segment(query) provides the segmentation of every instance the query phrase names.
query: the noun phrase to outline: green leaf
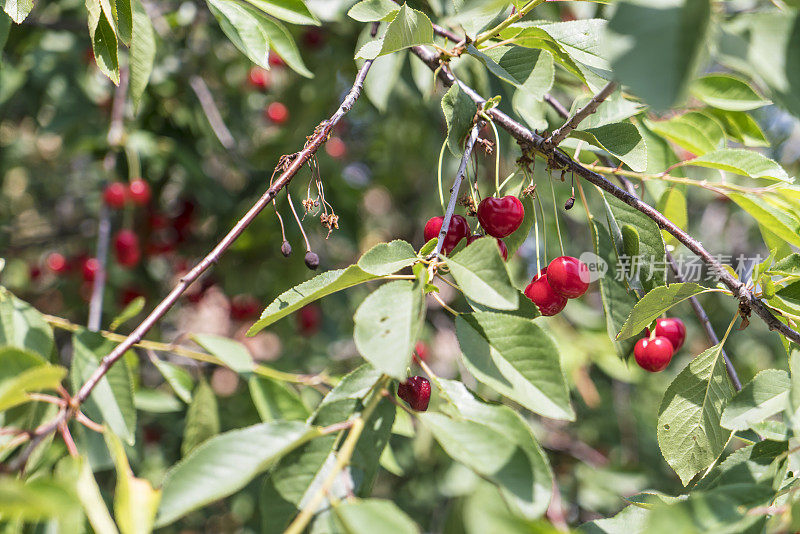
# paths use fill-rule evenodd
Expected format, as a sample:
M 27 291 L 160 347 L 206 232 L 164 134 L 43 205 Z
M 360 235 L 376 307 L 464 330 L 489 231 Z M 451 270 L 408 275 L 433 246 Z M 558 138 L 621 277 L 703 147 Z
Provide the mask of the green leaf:
M 730 495 L 736 495 L 742 504 L 752 504 L 764 499 L 768 501 L 774 498 L 773 481 L 778 473 L 781 462 L 774 462 L 779 457 L 784 456 L 789 446 L 786 442 L 774 442 L 766 440 L 737 450 L 732 453 L 723 461 L 715 466 L 698 482 L 696 489 L 704 491 L 719 488 L 724 491 L 728 489 L 733 489 L 737 486 L 750 490 L 749 495 L 732 491 Z
M 223 433 L 208 440 L 192 451 L 190 455 L 173 466 L 167 473 L 164 480 L 162 498 L 156 523 L 157 528 L 167 525 L 194 510 L 234 493 L 242 488 L 286 453 L 318 435 L 319 431 L 302 423 L 278 421 L 260 424 Z
M 414 46 L 429 44 L 433 43 L 434 35 L 431 21 L 425 14 L 403 4 L 394 18 L 389 24 L 382 38 L 378 40 L 380 48 L 374 47 L 371 54 L 359 56 L 367 59 L 373 59 L 378 56 L 385 55 Z
M 60 366 L 51 365 L 35 354 L 11 347 L 2 347 L 0 351 L 0 412 L 7 410 L 11 407 L 31 401 L 27 394 L 44 390 L 56 390 L 67 373 L 66 369 Z
M 271 324 L 311 302 L 333 293 L 367 281 L 375 279 L 379 277 L 368 273 L 356 266 L 351 266 L 346 269 L 334 270 L 323 273 L 283 293 L 271 303 L 263 312 L 260 319 L 248 330 L 247 335 L 252 336 Z
M 11 346 L 30 351 L 49 359 L 55 347 L 52 329 L 41 314 L 30 305 L 14 296 L 4 288 L 0 287 L 0 346 Z
M 191 402 L 192 398 L 192 391 L 194 382 L 190 374 L 184 369 L 174 364 L 156 358 L 152 358 L 152 362 L 178 397 L 187 404 Z
M 381 243 L 373 247 L 361 256 L 357 264 L 364 272 L 378 276 L 382 276 L 392 274 L 415 263 L 418 259 L 414 248 L 407 242 L 400 240 L 395 240 L 389 243 Z
M 763 531 L 763 523 L 767 520 L 763 516 L 747 514 L 736 499 L 731 498 L 732 492 L 724 492 L 720 491 L 710 493 L 698 492 L 691 494 L 688 499 L 669 505 L 664 504 L 656 507 L 650 512 L 642 532 L 649 534 L 672 534 L 680 532 L 750 533 Z M 741 492 L 750 493 L 751 484 L 750 487 L 738 488 Z
M 701 353 L 684 368 L 670 385 L 666 391 L 659 410 L 658 427 L 658 442 L 664 458 L 676 472 L 685 486 L 698 473 L 708 468 L 722 452 L 730 433 L 719 425 L 722 411 L 733 396 L 734 391 L 726 372 L 721 352 L 723 346 L 719 344 Z
M 719 110 L 720 109 L 708 109 L 703 112 L 713 117 L 724 127 L 726 135 L 733 140 L 749 147 L 766 147 L 770 145 L 759 125 L 748 113 L 744 112 Z
M 706 0 L 677 0 L 667 3 L 657 0 L 638 0 L 637 2 L 623 1 L 617 3 L 615 12 L 608 24 L 608 35 L 605 44 L 610 56 L 614 72 L 621 81 L 656 110 L 667 110 L 681 98 L 696 69 L 698 58 L 705 44 L 711 12 L 710 2 Z
M 737 111 L 746 111 L 756 109 L 770 104 L 771 102 L 763 98 L 745 81 L 737 77 L 727 74 L 714 73 L 695 79 L 690 86 L 690 94 L 710 106 L 724 110 Z
M 720 423 L 723 427 L 734 431 L 749 429 L 753 423 L 758 423 L 787 408 L 790 385 L 789 375 L 784 371 L 775 369 L 768 369 L 760 372 L 738 392 L 725 409 L 722 415 Z
M 136 390 L 134 398 L 134 405 L 137 410 L 157 414 L 172 413 L 184 411 L 184 405 L 173 395 L 169 392 L 157 389 L 142 389 Z
M 81 457 L 65 457 L 57 464 L 55 473 L 58 479 L 67 484 L 73 484 L 75 492 L 94 532 L 98 534 L 118 534 L 117 526 L 112 519 L 96 481 L 89 461 Z
M 309 78 L 314 78 L 313 73 L 306 67 L 298 48 L 291 34 L 284 25 L 274 20 L 267 17 L 259 17 L 259 21 L 262 29 L 267 37 L 272 48 L 284 61 L 292 70 L 304 77 Z
M 646 108 L 642 104 L 626 99 L 623 95 L 621 90 L 615 90 L 607 99 L 600 103 L 595 112 L 581 122 L 580 127 L 584 129 L 589 128 L 594 128 L 610 124 L 622 122 L 642 112 Z M 578 110 L 582 108 L 591 100 L 591 96 L 585 96 L 574 100 L 569 113 L 570 116 L 574 115 Z
M 115 85 L 119 85 L 119 64 L 117 36 L 112 22 L 107 18 L 106 10 L 102 9 L 100 0 L 88 0 L 86 4 L 88 15 L 89 32 L 92 43 L 95 60 L 98 67 Z
M 126 358 L 122 356 L 98 382 L 84 405 L 89 412 L 90 419 L 93 413 L 99 415 L 112 431 L 129 444 L 133 445 L 135 439 L 136 417 L 131 373 Z M 73 335 L 73 359 L 70 374 L 73 391 L 77 391 L 79 387 L 89 379 L 97 368 L 101 359 L 112 351 L 116 344 L 103 338 L 100 334 L 81 329 Z
M 399 6 L 391 0 L 362 0 L 349 9 L 348 16 L 359 22 L 388 21 L 394 19 L 399 10 Z
M 442 98 L 441 105 L 447 125 L 447 141 L 449 149 L 454 156 L 460 156 L 462 152 L 461 142 L 470 130 L 473 118 L 477 110 L 476 106 L 469 96 L 467 96 L 458 84 L 454 84 Z
M 21 24 L 32 10 L 34 6 L 33 0 L 4 0 L 4 11 L 16 24 Z
M 266 13 L 276 18 L 292 24 L 309 25 L 319 26 L 320 22 L 308 8 L 303 0 L 246 0 L 251 4 L 257 7 Z
M 666 268 L 665 247 L 660 228 L 654 221 L 639 211 L 611 195 L 603 194 L 606 205 L 610 232 L 618 251 L 621 249 L 622 228 L 629 226 L 638 233 L 639 241 L 639 254 L 642 260 L 639 264 L 639 283 L 645 290 L 664 285 L 666 281 Z M 632 274 L 629 261 L 626 277 Z
M 127 46 L 131 46 L 131 41 L 133 33 L 133 11 L 132 0 L 114 0 L 114 8 L 116 12 L 117 32 L 119 39 Z
M 645 120 L 645 125 L 655 133 L 675 143 L 693 154 L 702 155 L 720 149 L 724 138 L 724 131 L 721 126 L 712 119 L 699 113 L 688 113 L 668 120 L 658 121 Z
M 144 309 L 145 301 L 145 297 L 136 297 L 113 319 L 109 327 L 110 331 L 115 331 L 123 324 L 136 316 Z
M 267 422 L 275 420 L 306 420 L 310 414 L 299 395 L 285 383 L 259 376 L 253 376 L 248 380 L 251 397 L 262 421 Z
M 386 111 L 391 93 L 395 89 L 401 74 L 401 71 L 405 63 L 406 55 L 405 51 L 393 54 L 377 57 L 374 61 L 370 70 L 371 75 L 367 77 L 364 83 L 364 91 L 369 100 L 379 111 L 384 112 Z
M 6 475 L 0 477 L 0 516 L 11 517 L 27 521 L 37 521 L 68 514 L 80 505 L 74 491 L 65 484 L 48 478 L 41 477 L 25 482 L 15 477 Z
M 658 210 L 672 222 L 681 229 L 686 230 L 688 226 L 688 215 L 686 198 L 680 188 L 674 186 L 664 191 L 659 199 L 658 204 Z M 678 242 L 674 236 L 666 231 L 662 230 L 662 235 L 666 244 L 677 246 Z
M 532 321 L 504 314 L 487 312 L 459 315 L 456 319 L 456 331 L 465 364 L 478 381 L 535 412 L 550 418 L 572 420 L 574 417 L 557 347 L 547 334 Z
M 519 46 L 501 46 L 481 51 L 477 50 L 472 44 L 467 47 L 467 52 L 483 63 L 492 74 L 516 87 L 529 93 L 537 100 L 542 100 L 544 96 L 552 87 L 554 81 L 555 71 L 553 57 L 549 52 L 542 50 L 532 51 L 527 48 Z
M 660 286 L 651 290 L 640 300 L 636 304 L 616 337 L 618 339 L 625 339 L 639 334 L 662 314 L 677 304 L 689 298 L 705 292 L 715 291 L 694 283 L 673 283 L 668 286 Z
M 512 285 L 504 262 L 494 239 L 478 239 L 461 251 L 457 253 L 446 261 L 451 273 L 459 287 L 467 297 L 476 302 L 499 310 L 516 310 L 519 304 L 518 292 Z
M 578 531 L 581 534 L 643 534 L 646 532 L 645 527 L 649 512 L 647 510 L 635 505 L 629 505 L 624 508 L 614 516 L 587 522 L 582 524 Z
M 628 122 L 618 122 L 597 127 L 571 131 L 570 136 L 583 140 L 592 145 L 607 151 L 629 166 L 633 171 L 642 172 L 647 169 L 647 149 L 646 144 L 637 127 Z
M 193 399 L 187 411 L 185 425 L 181 447 L 181 457 L 186 457 L 198 446 L 219 433 L 220 425 L 216 395 L 206 381 L 200 381 L 194 393 Z
M 375 534 L 413 534 L 421 532 L 411 518 L 391 501 L 379 499 L 367 499 L 363 500 L 348 501 L 333 508 L 333 512 L 338 520 L 344 526 L 344 532 L 352 533 L 367 532 Z
M 634 341 L 616 340 L 616 334 L 622 327 L 637 301 L 634 293 L 628 289 L 622 280 L 618 280 L 614 273 L 618 273 L 617 256 L 613 241 L 607 229 L 596 221 L 592 220 L 593 238 L 595 253 L 599 256 L 599 260 L 595 262 L 600 269 L 605 262 L 607 270 L 598 272 L 599 276 L 598 280 L 603 307 L 605 311 L 606 327 L 609 337 L 613 342 L 619 357 L 623 358 L 632 352 Z
M 546 511 L 550 501 L 552 485 L 552 473 L 545 454 L 537 442 L 527 422 L 516 412 L 507 406 L 487 404 L 478 400 L 462 383 L 454 380 L 441 379 L 437 382 L 442 388 L 447 398 L 457 408 L 459 415 L 467 421 L 478 424 L 502 436 L 501 441 L 511 443 L 516 449 L 504 468 L 497 471 L 489 476 L 489 480 L 498 485 L 506 501 L 510 503 L 515 513 L 530 519 L 541 516 Z M 486 475 L 482 471 L 485 461 L 479 458 L 473 458 L 468 455 L 462 462 L 480 474 Z M 444 435 L 440 442 L 446 450 L 458 446 L 450 443 L 452 436 Z
M 410 281 L 392 281 L 383 285 L 367 297 L 358 308 L 354 316 L 354 340 L 359 353 L 376 368 L 395 378 L 402 379 L 406 378 L 406 370 L 411 360 L 411 353 L 418 339 L 424 318 L 424 298 L 420 287 Z
M 122 534 L 148 534 L 152 531 L 161 496 L 161 490 L 155 490 L 147 480 L 135 477 L 130 467 L 123 445 L 114 433 L 106 432 L 104 436 L 115 465 L 117 481 L 114 496 L 114 508 L 116 520 Z
M 225 337 L 208 334 L 196 334 L 191 337 L 196 343 L 223 362 L 230 369 L 240 374 L 244 374 L 251 373 L 255 367 L 255 363 L 252 356 L 246 346 L 239 342 Z
M 0 15 L 0 52 L 2 52 L 6 43 L 10 29 L 12 20 L 4 11 Z
M 762 226 L 783 240 L 795 246 L 800 246 L 800 222 L 786 213 L 786 210 L 778 208 L 770 204 L 763 199 L 752 195 L 744 195 L 736 193 L 732 193 L 727 196 L 732 200 L 741 208 L 749 214 Z
M 690 160 L 686 160 L 682 165 L 686 165 L 718 169 L 756 179 L 760 178 L 785 182 L 791 182 L 792 180 L 781 166 L 773 160 L 753 150 L 741 149 L 721 149 Z
M 133 34 L 131 42 L 129 65 L 130 69 L 130 86 L 131 98 L 135 108 L 137 110 L 153 69 L 156 53 L 155 33 L 150 19 L 139 0 L 134 0 L 133 25 Z M 139 302 L 140 309 L 130 317 L 137 315 L 144 305 L 144 298 L 140 297 L 130 303 L 124 310 L 123 314 L 129 310 L 133 310 L 134 303 Z

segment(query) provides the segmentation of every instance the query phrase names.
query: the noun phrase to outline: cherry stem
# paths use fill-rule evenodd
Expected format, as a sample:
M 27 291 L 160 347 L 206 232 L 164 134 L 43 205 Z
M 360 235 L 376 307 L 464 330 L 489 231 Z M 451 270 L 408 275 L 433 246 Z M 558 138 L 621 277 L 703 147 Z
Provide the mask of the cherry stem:
M 551 188 L 551 192 L 553 203 L 553 207 L 554 215 L 561 253 L 562 257 L 565 255 L 564 250 L 562 238 L 560 228 L 559 217 L 554 189 L 553 179 L 551 170 L 549 177 L 549 180 Z
M 306 252 L 310 252 L 311 250 L 310 244 L 307 236 L 305 232 L 301 221 L 296 211 L 290 196 L 289 192 L 287 190 L 287 200 L 296 221 L 305 242 L 306 248 Z
M 442 169 L 444 153 L 447 146 L 447 139 L 445 139 L 442 145 L 439 156 L 438 163 L 438 173 L 437 178 L 439 198 L 442 209 L 446 208 L 445 207 L 442 188 Z
M 489 124 L 492 128 L 494 134 L 495 140 L 495 174 L 496 196 L 500 196 L 500 190 L 501 186 L 499 183 L 500 155 L 500 151 L 499 149 L 500 145 L 499 134 L 496 127 L 493 122 L 494 121 L 489 121 Z

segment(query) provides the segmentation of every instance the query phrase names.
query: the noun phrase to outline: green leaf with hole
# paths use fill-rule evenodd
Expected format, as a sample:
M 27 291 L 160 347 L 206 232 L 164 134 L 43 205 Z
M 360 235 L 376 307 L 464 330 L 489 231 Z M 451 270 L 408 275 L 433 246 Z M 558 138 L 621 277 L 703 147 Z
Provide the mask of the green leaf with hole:
M 698 473 L 708 468 L 721 454 L 731 433 L 719 424 L 723 410 L 733 396 L 734 391 L 725 369 L 721 343 L 706 350 L 689 363 L 677 376 L 666 391 L 659 410 L 657 438 L 660 448 L 665 459 L 676 472 L 685 486 Z
M 668 286 L 660 286 L 653 289 L 646 294 L 636 304 L 615 339 L 625 339 L 639 334 L 657 318 L 677 304 L 689 298 L 705 292 L 716 291 L 713 289 L 707 288 L 694 283 L 674 283 Z
M 239 491 L 282 456 L 311 439 L 319 435 L 319 430 L 299 422 L 278 421 L 265 423 L 230 431 L 211 438 L 195 449 L 185 458 L 168 470 L 163 482 L 162 497 L 156 522 L 157 528 L 170 524 L 192 511 Z
M 283 293 L 272 302 L 263 312 L 260 319 L 249 329 L 247 335 L 252 336 L 271 324 L 311 302 L 333 293 L 379 277 L 364 271 L 356 265 L 347 268 L 325 272 Z
M 361 256 L 357 264 L 364 272 L 378 276 L 382 276 L 392 274 L 415 263 L 418 260 L 415 249 L 407 242 L 400 240 L 395 240 L 388 243 L 381 243 L 373 247 Z
M 784 169 L 775 161 L 753 150 L 741 149 L 721 149 L 690 160 L 686 160 L 682 165 L 696 166 L 722 170 L 756 179 L 766 179 L 784 182 L 791 182 L 792 180 Z
M 747 111 L 759 108 L 771 104 L 769 100 L 762 98 L 745 80 L 729 74 L 716 73 L 703 76 L 692 81 L 690 88 L 691 95 L 712 107 L 733 111 Z
M 470 314 L 461 314 L 456 319 L 456 332 L 464 359 L 464 363 L 477 380 L 505 396 L 521 404 L 530 410 L 550 418 L 572 420 L 574 417 L 557 347 L 550 337 L 533 321 L 504 314 L 489 312 L 477 312 Z
M 411 360 L 411 353 L 418 339 L 424 318 L 424 296 L 418 284 L 406 280 L 389 282 L 383 285 L 367 297 L 358 308 L 354 316 L 354 340 L 359 353 L 377 369 L 397 379 L 404 379 Z
M 788 374 L 784 371 L 776 369 L 768 369 L 760 372 L 736 394 L 727 406 L 722 414 L 720 424 L 725 428 L 736 431 L 746 430 L 754 424 L 759 423 L 787 408 L 789 404 L 789 392 L 791 385 Z
M 84 405 L 90 418 L 100 416 L 114 433 L 132 446 L 135 440 L 136 418 L 136 409 L 134 403 L 133 380 L 126 358 L 122 356 L 97 383 Z M 100 334 L 81 329 L 73 335 L 73 358 L 70 376 L 74 392 L 93 375 L 101 360 L 115 348 L 115 343 L 104 338 Z
M 607 151 L 619 159 L 636 172 L 644 172 L 647 167 L 647 149 L 646 144 L 637 127 L 629 122 L 618 122 L 592 128 L 571 131 L 570 136 L 580 139 L 594 146 Z
M 512 285 L 497 244 L 493 238 L 486 238 L 476 240 L 461 251 L 446 260 L 451 273 L 462 292 L 470 299 L 480 304 L 501 310 L 514 310 L 518 308 L 519 298 L 519 292 Z

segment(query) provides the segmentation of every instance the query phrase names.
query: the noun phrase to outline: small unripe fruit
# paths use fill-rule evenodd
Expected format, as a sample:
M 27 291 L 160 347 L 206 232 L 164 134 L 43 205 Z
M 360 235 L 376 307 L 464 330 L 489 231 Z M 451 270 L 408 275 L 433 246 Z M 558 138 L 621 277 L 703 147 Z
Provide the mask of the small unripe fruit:
M 269 104 L 265 111 L 265 115 L 270 121 L 276 124 L 283 124 L 288 120 L 289 116 L 289 112 L 287 107 L 283 103 L 279 102 L 274 102 Z
M 137 178 L 131 182 L 128 187 L 128 196 L 134 204 L 141 205 L 145 205 L 149 203 L 151 196 L 151 190 L 148 182 L 141 178 Z
M 305 256 L 304 260 L 306 265 L 310 269 L 315 270 L 318 268 L 320 261 L 318 256 L 315 252 L 308 251 Z
M 398 385 L 397 392 L 398 396 L 408 404 L 414 411 L 426 411 L 428 407 L 431 393 L 431 386 L 429 381 L 425 378 L 421 376 L 413 376 Z
M 565 308 L 568 299 L 562 295 L 553 290 L 548 281 L 547 270 L 546 268 L 540 271 L 526 288 L 524 293 L 538 308 L 541 314 L 545 316 L 554 316 Z
M 444 242 L 441 248 L 443 254 L 447 254 L 455 248 L 461 240 L 469 235 L 469 227 L 465 218 L 460 215 L 452 215 L 450 224 L 444 239 Z M 425 242 L 427 242 L 439 236 L 444 219 L 441 215 L 428 220 L 425 226 L 424 231 Z
M 509 195 L 500 198 L 490 197 L 483 199 L 480 203 L 477 209 L 477 214 L 478 220 L 488 235 L 500 238 L 508 236 L 519 228 L 524 218 L 525 213 L 524 208 L 520 200 L 516 196 Z
M 568 256 L 561 256 L 551 261 L 547 268 L 547 275 L 550 286 L 557 292 L 568 298 L 577 298 L 584 294 L 588 288 L 590 279 L 588 267 L 582 262 L 576 258 Z
M 125 204 L 127 200 L 127 189 L 122 182 L 111 182 L 105 189 L 103 193 L 103 199 L 107 206 L 114 209 L 121 209 Z
M 674 353 L 674 348 L 668 339 L 664 337 L 655 337 L 653 338 L 644 338 L 639 340 L 634 347 L 634 354 L 637 364 L 642 368 L 650 372 L 659 372 L 666 368 L 670 362 Z
M 285 257 L 289 257 L 292 251 L 292 247 L 288 241 L 284 241 L 281 246 L 281 252 Z

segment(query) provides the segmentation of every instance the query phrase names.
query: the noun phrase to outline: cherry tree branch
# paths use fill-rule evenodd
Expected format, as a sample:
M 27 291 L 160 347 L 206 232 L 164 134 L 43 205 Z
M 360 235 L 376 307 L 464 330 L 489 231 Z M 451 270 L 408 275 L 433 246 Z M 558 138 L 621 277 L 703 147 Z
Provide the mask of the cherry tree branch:
M 37 445 L 75 414 L 80 406 L 89 396 L 94 388 L 108 371 L 128 350 L 141 341 L 146 334 L 172 307 L 189 286 L 214 264 L 256 217 L 294 177 L 328 139 L 333 128 L 352 107 L 360 96 L 366 76 L 372 64 L 372 60 L 367 60 L 358 72 L 352 87 L 343 100 L 340 106 L 332 116 L 318 125 L 312 135 L 308 137 L 303 149 L 287 158 L 282 158 L 278 168 L 283 171 L 267 190 L 214 248 L 191 270 L 186 274 L 172 290 L 130 334 L 106 356 L 101 361 L 97 368 L 72 399 L 68 409 L 60 411 L 54 419 L 36 429 L 32 434 L 31 441 L 15 460 L 11 467 L 13 471 L 23 469 L 27 460 Z
M 617 82 L 611 81 L 596 94 L 584 107 L 580 109 L 568 120 L 560 127 L 553 132 L 544 142 L 545 146 L 550 147 L 556 147 L 584 120 L 590 115 L 596 112 L 599 105 L 615 91 L 618 86 Z
M 774 316 L 764 303 L 742 282 L 730 273 L 705 249 L 701 243 L 681 229 L 653 207 L 626 191 L 614 185 L 601 175 L 587 169 L 564 153 L 551 147 L 544 146 L 545 139 L 537 133 L 533 132 L 498 109 L 494 108 L 486 112 L 494 122 L 502 127 L 518 141 L 524 150 L 535 150 L 547 159 L 552 167 L 572 172 L 636 209 L 654 221 L 659 227 L 672 235 L 705 263 L 740 302 L 744 312 L 752 310 L 762 319 L 770 330 L 775 330 L 800 346 L 800 333 L 789 327 Z M 448 87 L 457 82 L 462 90 L 477 104 L 483 104 L 486 100 L 472 88 L 460 81 L 456 80 L 446 67 L 440 65 L 438 54 L 420 46 L 415 46 L 410 49 L 434 71 L 438 70 L 438 77 Z
M 441 252 L 457 202 L 458 195 L 461 184 L 466 172 L 466 168 L 481 127 L 484 121 L 479 120 L 472 128 L 466 142 L 464 152 L 452 187 L 450 196 L 444 217 L 438 237 L 438 242 L 432 254 L 434 258 Z

